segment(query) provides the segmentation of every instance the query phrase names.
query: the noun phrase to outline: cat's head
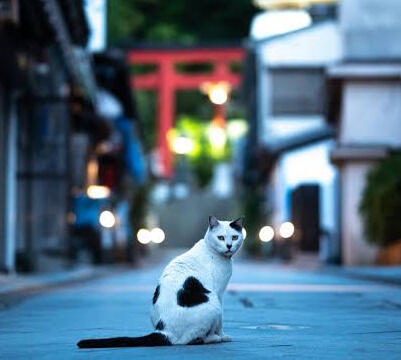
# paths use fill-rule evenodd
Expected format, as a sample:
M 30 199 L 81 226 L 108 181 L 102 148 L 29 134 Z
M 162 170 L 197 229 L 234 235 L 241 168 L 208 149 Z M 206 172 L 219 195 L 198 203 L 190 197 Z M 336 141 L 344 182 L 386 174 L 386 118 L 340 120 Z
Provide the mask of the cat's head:
M 236 253 L 240 248 L 244 240 L 242 231 L 244 223 L 244 217 L 241 217 L 235 220 L 231 221 L 221 221 L 213 216 L 209 216 L 209 226 L 205 236 L 205 243 L 215 251 L 225 257 L 230 257 Z

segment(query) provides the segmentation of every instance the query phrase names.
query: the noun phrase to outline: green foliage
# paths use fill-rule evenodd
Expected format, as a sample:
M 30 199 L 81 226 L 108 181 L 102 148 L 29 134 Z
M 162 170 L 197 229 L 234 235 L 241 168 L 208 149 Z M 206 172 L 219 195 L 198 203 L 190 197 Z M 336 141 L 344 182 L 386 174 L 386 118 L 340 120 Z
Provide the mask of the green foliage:
M 202 134 L 199 139 L 199 143 L 201 151 L 198 156 L 191 159 L 190 164 L 198 184 L 200 188 L 206 187 L 210 182 L 212 178 L 213 174 L 213 170 L 215 163 L 214 159 L 207 153 L 208 143 L 205 134 Z
M 211 125 L 210 121 L 205 121 L 188 116 L 182 116 L 177 122 L 175 129 L 176 129 L 177 133 L 188 137 L 194 141 L 194 151 L 187 155 L 192 162 L 195 162 L 204 157 L 207 157 L 213 160 L 213 162 L 225 161 L 231 156 L 231 147 L 228 140 L 222 149 L 217 149 L 212 144 L 209 138 L 208 133 Z
M 181 33 L 176 24 L 168 23 L 159 23 L 155 24 L 146 31 L 146 40 L 153 42 L 176 42 L 177 40 L 181 43 L 186 44 L 191 44 L 195 41 L 194 37 L 189 34 Z
M 213 108 L 210 102 L 204 94 L 197 90 L 188 90 L 184 91 L 176 91 L 175 95 L 176 97 L 177 119 L 190 118 L 197 119 L 198 122 L 206 121 L 202 119 L 209 119 L 208 122 L 212 118 L 212 114 Z M 191 113 L 191 116 L 186 115 Z
M 130 67 L 130 73 L 133 75 L 135 75 L 142 74 L 140 75 L 147 74 L 157 71 L 157 66 L 154 64 L 135 64 Z
M 242 190 L 240 199 L 241 209 L 241 213 L 245 215 L 246 221 L 247 238 L 244 244 L 245 247 L 248 252 L 253 255 L 261 255 L 262 249 L 262 244 L 258 237 L 261 227 L 265 225 L 269 216 L 263 211 L 261 207 L 263 195 L 263 189 L 261 189 L 256 186 L 247 186 Z
M 145 0 L 113 0 L 107 2 L 107 33 L 108 43 L 112 44 L 119 40 L 127 38 L 132 36 L 139 31 L 145 25 L 146 15 L 143 11 L 139 11 L 139 8 L 145 4 L 153 1 Z
M 107 23 L 108 27 L 108 42 L 112 45 L 129 38 L 138 41 L 170 42 L 191 44 L 197 41 L 206 41 L 222 39 L 239 39 L 247 36 L 249 29 L 249 23 L 256 11 L 250 0 L 206 0 L 190 2 L 183 0 L 172 0 L 168 1 L 154 0 L 109 0 L 108 5 Z
M 360 205 L 360 211 L 363 221 L 365 234 L 369 242 L 383 246 L 388 245 L 396 241 L 401 239 L 401 168 L 401 154 L 396 154 L 381 162 L 370 171 L 367 177 L 367 182 L 362 197 Z
M 227 142 L 224 148 L 218 151 L 213 147 L 208 136 L 208 131 L 210 127 L 210 122 L 208 122 L 186 116 L 182 116 L 178 121 L 175 130 L 176 136 L 181 135 L 189 138 L 193 141 L 194 147 L 193 151 L 186 156 L 199 186 L 204 187 L 208 185 L 212 177 L 215 164 L 220 161 L 226 160 L 230 157 L 231 151 L 230 144 Z

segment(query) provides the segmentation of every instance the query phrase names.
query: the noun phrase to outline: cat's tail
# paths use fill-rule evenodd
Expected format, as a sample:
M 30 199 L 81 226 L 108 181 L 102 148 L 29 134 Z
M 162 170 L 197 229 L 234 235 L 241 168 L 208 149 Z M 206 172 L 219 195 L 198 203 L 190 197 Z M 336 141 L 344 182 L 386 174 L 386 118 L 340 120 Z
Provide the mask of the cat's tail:
M 167 346 L 172 345 L 170 341 L 167 336 L 159 332 L 153 332 L 151 334 L 139 337 L 117 337 L 113 338 L 93 339 L 80 340 L 76 345 L 80 348 L 103 348 L 126 347 L 144 347 L 163 346 Z

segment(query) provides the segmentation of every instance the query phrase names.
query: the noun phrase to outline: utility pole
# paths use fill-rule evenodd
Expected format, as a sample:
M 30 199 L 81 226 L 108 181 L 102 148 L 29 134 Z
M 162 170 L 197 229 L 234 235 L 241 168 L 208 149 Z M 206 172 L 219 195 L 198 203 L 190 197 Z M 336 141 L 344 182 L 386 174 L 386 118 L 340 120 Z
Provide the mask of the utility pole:
M 13 97 L 6 92 L 4 88 L 0 88 L 0 100 L 2 100 L 0 106 L 0 151 L 1 155 L 0 160 L 0 271 L 11 273 L 15 271 L 16 233 L 15 235 L 16 223 L 16 192 L 17 154 L 17 120 L 15 112 L 14 101 Z

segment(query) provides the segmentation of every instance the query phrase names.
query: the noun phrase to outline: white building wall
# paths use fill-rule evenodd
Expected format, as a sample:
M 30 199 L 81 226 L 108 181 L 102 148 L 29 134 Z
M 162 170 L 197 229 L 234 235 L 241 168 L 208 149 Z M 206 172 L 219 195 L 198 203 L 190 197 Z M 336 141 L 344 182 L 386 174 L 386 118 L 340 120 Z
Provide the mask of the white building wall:
M 341 129 L 339 139 L 340 143 L 344 144 L 361 145 L 372 145 L 401 146 L 401 83 L 393 81 L 381 82 L 375 82 L 349 81 L 344 85 Z
M 371 59 L 375 61 L 378 59 L 399 59 L 401 56 L 401 44 L 399 40 L 401 36 L 401 0 L 347 0 L 340 2 L 340 23 L 345 35 L 344 40 L 344 45 L 345 57 L 348 59 Z
M 335 22 L 328 22 L 323 24 L 310 27 L 293 34 L 289 34 L 284 37 L 267 41 L 262 47 L 263 63 L 270 66 L 324 66 L 339 61 L 342 57 L 342 40 L 339 25 Z
M 311 184 L 315 184 L 319 185 L 320 191 L 319 208 L 320 206 L 320 223 L 321 229 L 327 230 L 332 236 L 329 251 L 333 251 L 338 248 L 336 241 L 338 235 L 336 205 L 336 175 L 334 166 L 330 162 L 329 154 L 333 146 L 333 141 L 324 141 L 317 144 L 307 146 L 284 154 L 280 159 L 275 169 L 273 180 L 274 192 L 274 204 L 275 206 L 272 221 L 276 229 L 281 223 L 285 221 L 291 220 L 291 214 L 290 193 L 300 185 Z M 323 253 L 324 249 L 319 249 L 324 257 Z
M 363 228 L 361 218 L 358 211 L 359 205 L 366 180 L 366 175 L 373 163 L 371 162 L 360 162 L 358 163 L 350 162 L 342 165 L 341 170 L 341 223 L 342 251 L 342 257 L 344 265 L 364 265 L 374 263 L 377 252 L 377 248 L 366 242 L 363 232 Z

